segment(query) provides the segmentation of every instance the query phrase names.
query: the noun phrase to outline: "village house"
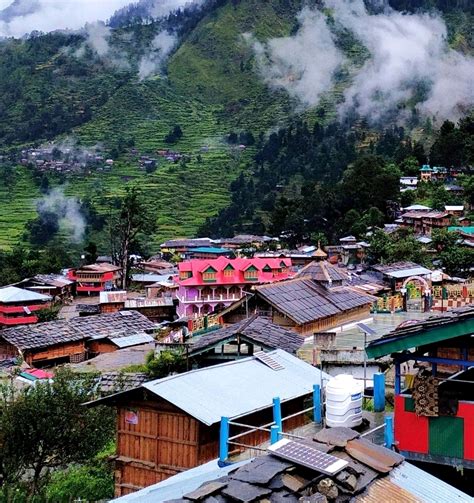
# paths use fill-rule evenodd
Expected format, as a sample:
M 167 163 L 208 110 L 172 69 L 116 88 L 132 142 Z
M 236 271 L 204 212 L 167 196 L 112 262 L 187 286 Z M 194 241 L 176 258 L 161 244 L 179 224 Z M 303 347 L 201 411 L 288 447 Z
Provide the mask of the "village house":
M 272 422 L 273 397 L 277 396 L 281 399 L 282 415 L 285 417 L 305 409 L 312 396 L 314 385 L 329 377 L 305 362 L 281 350 L 267 352 L 265 360 L 258 355 L 148 382 L 135 389 L 109 396 L 91 403 L 91 406 L 105 404 L 117 407 L 118 412 L 115 487 L 116 496 L 125 495 L 217 458 L 219 447 L 219 433 L 221 417 L 225 416 L 244 424 L 262 426 Z M 256 430 L 245 436 L 245 444 L 257 445 L 267 440 L 268 432 Z M 305 415 L 299 415 L 284 422 L 283 431 L 290 431 L 308 421 Z M 237 433 L 243 431 L 240 427 L 234 427 Z
M 446 228 L 451 224 L 452 216 L 446 211 L 410 211 L 401 215 L 400 219 L 401 226 L 404 227 L 413 229 L 414 233 L 422 235 L 431 236 L 432 230 Z
M 63 276 L 54 274 L 39 274 L 33 277 L 25 279 L 16 284 L 15 286 L 46 295 L 48 295 L 52 298 L 53 302 L 63 302 L 69 300 L 75 292 L 75 282 Z
M 200 367 L 212 365 L 253 355 L 259 351 L 267 352 L 276 349 L 280 349 L 295 355 L 305 340 L 299 334 L 271 322 L 268 318 L 252 315 L 247 319 L 217 330 L 213 330 L 193 338 L 189 342 L 190 346 L 188 351 L 188 355 L 192 363 Z
M 204 247 L 211 247 L 215 245 L 215 241 L 214 241 L 209 238 L 196 238 L 194 239 L 175 239 L 169 240 L 161 244 L 160 247 L 161 253 L 171 255 L 175 254 L 184 257 L 185 253 L 189 252 L 189 250 L 193 248 Z
M 184 253 L 185 259 L 213 259 L 223 256 L 229 258 L 234 255 L 233 251 L 227 248 L 215 247 L 204 247 L 191 248 L 188 252 Z
M 120 278 L 121 278 L 121 267 L 106 263 L 101 263 L 97 264 L 86 265 L 76 269 L 69 269 L 67 275 L 68 278 L 76 282 L 76 290 L 77 294 L 97 295 L 102 291 L 112 290 L 116 288 Z
M 444 210 L 450 215 L 454 217 L 459 218 L 463 216 L 464 214 L 464 205 L 445 205 Z
M 36 313 L 39 311 L 50 307 L 52 298 L 48 295 L 12 286 L 0 287 L 0 328 L 17 325 L 36 324 L 38 320 Z
M 137 312 L 131 311 L 108 314 L 73 318 L 68 321 L 61 320 L 20 327 L 6 328 L 0 332 L 0 360 L 8 359 L 19 356 L 31 366 L 44 366 L 68 362 L 79 362 L 101 353 L 115 351 L 120 348 L 129 347 L 153 342 L 152 332 L 156 326 L 144 316 Z
M 255 296 L 249 300 L 250 311 L 270 318 L 272 322 L 295 331 L 301 335 L 306 336 L 355 321 L 369 318 L 371 307 L 376 298 L 372 296 L 348 287 L 340 287 L 326 288 L 305 277 L 290 280 L 267 285 L 258 286 L 254 290 Z
M 290 268 L 292 264 L 290 259 L 264 259 L 260 258 L 248 259 L 241 258 L 231 259 L 220 257 L 212 260 L 196 260 L 186 261 L 179 264 L 179 277 L 177 281 L 179 286 L 177 297 L 179 303 L 177 312 L 180 317 L 198 317 L 222 310 L 246 295 L 246 291 L 250 286 L 284 280 L 289 278 L 291 274 Z
M 175 304 L 172 297 L 168 296 L 153 298 L 146 298 L 140 297 L 128 298 L 127 291 L 114 291 L 110 292 L 100 292 L 100 313 L 110 313 L 131 310 L 138 312 L 145 316 L 151 321 L 155 323 L 160 323 L 164 321 L 171 321 L 175 318 L 176 312 Z
M 416 190 L 418 183 L 418 177 L 414 176 L 402 176 L 404 177 L 400 177 L 400 192 L 404 192 L 410 190 Z
M 474 308 L 470 306 L 450 313 L 402 326 L 369 344 L 366 351 L 369 358 L 378 358 L 391 354 L 395 363 L 395 407 L 394 414 L 395 440 L 401 453 L 410 460 L 449 465 L 466 469 L 474 469 L 474 344 L 472 335 L 474 331 Z

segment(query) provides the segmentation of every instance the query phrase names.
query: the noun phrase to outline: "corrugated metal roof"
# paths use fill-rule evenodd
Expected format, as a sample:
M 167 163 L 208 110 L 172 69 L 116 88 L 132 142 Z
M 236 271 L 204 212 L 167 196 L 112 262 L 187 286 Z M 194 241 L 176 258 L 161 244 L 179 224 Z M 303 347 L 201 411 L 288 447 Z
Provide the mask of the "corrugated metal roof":
M 219 422 L 222 416 L 237 418 L 271 406 L 273 398 L 277 396 L 283 401 L 312 393 L 313 385 L 321 382 L 321 372 L 307 363 L 281 350 L 277 350 L 266 353 L 283 366 L 283 370 L 275 371 L 254 357 L 201 369 L 145 383 L 143 387 L 170 402 L 205 424 L 211 425 Z M 328 375 L 323 372 L 322 377 L 328 379 Z
M 389 477 L 392 483 L 407 491 L 418 498 L 425 503 L 446 502 L 452 503 L 459 502 L 465 503 L 474 501 L 474 499 L 463 492 L 421 469 L 407 462 L 404 462 L 390 473 Z
M 401 278 L 413 276 L 426 275 L 431 274 L 431 270 L 428 269 L 420 266 L 418 267 L 412 268 L 395 271 L 391 272 L 387 272 L 386 275 L 395 278 Z
M 357 503 L 383 503 L 381 502 L 393 503 L 397 502 L 404 503 L 423 503 L 423 499 L 420 499 L 391 481 L 389 477 L 385 477 L 377 480 L 369 486 L 366 492 L 356 498 Z M 434 503 L 434 499 L 433 501 L 429 503 Z
M 230 472 L 252 461 L 249 459 L 223 467 L 218 466 L 217 460 L 214 460 L 187 471 L 175 475 L 159 483 L 143 489 L 138 492 L 132 493 L 113 500 L 119 503 L 157 503 L 180 497 L 198 488 L 205 482 L 225 476 Z
M 110 338 L 111 342 L 120 348 L 123 348 L 152 342 L 154 341 L 154 337 L 144 333 L 139 334 L 134 334 L 126 337 Z
M 149 274 L 132 274 L 132 281 L 137 282 L 156 282 L 169 281 L 173 276 L 173 274 L 155 274 L 151 273 Z
M 51 300 L 50 296 L 11 286 L 0 288 L 0 302 L 5 303 L 23 302 L 38 301 L 46 301 Z

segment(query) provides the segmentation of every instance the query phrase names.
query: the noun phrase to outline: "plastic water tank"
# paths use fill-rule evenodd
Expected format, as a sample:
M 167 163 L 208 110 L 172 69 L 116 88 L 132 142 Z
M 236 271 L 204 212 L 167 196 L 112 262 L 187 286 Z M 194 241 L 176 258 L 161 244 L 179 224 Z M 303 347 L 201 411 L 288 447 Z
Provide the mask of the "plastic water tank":
M 362 405 L 363 385 L 361 381 L 356 381 L 352 375 L 341 374 L 330 379 L 325 388 L 326 394 L 326 424 L 330 427 L 353 427 L 362 424 Z

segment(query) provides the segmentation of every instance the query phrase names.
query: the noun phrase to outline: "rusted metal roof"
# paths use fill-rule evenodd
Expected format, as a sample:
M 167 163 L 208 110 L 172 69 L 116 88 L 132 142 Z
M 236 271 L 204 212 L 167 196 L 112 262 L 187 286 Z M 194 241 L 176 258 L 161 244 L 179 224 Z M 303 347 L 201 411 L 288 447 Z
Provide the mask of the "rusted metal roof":
M 397 453 L 375 444 L 363 438 L 358 438 L 348 442 L 345 448 L 348 454 L 355 459 L 381 473 L 388 473 L 396 466 L 403 462 L 405 458 Z
M 379 503 L 383 502 L 398 503 L 424 503 L 424 500 L 421 499 L 411 494 L 411 493 L 395 484 L 388 478 L 380 478 L 370 485 L 365 493 L 357 498 L 357 503 Z

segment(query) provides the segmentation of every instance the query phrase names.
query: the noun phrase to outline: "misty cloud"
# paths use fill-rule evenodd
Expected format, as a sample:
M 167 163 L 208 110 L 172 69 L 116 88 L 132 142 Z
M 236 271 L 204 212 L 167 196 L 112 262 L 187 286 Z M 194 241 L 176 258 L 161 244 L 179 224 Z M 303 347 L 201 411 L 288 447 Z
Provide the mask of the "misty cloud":
M 263 45 L 256 40 L 253 45 L 261 73 L 267 83 L 276 88 L 284 88 L 292 96 L 300 99 L 303 104 L 310 106 L 315 105 L 323 93 L 331 88 L 334 73 L 345 60 L 344 56 L 336 47 L 333 35 L 328 27 L 322 13 L 304 8 L 298 17 L 301 26 L 295 36 L 272 39 Z M 243 36 L 249 40 L 250 35 Z
M 80 203 L 78 199 L 74 197 L 67 197 L 61 189 L 55 188 L 48 193 L 38 202 L 37 209 L 39 215 L 54 214 L 57 216 L 59 226 L 61 230 L 65 231 L 73 242 L 78 243 L 83 240 L 86 227 L 86 222 L 80 210 Z
M 174 34 L 164 31 L 157 34 L 151 43 L 149 50 L 146 55 L 142 57 L 139 63 L 139 79 L 142 80 L 146 78 L 158 74 L 162 65 L 177 43 L 177 38 Z
M 45 32 L 61 29 L 79 29 L 89 22 L 108 19 L 116 10 L 130 3 L 130 0 L 16 0 L 2 5 L 6 8 L 0 12 L 0 36 L 11 37 L 20 37 L 35 30 Z
M 377 8 L 377 14 L 369 14 L 362 0 L 324 0 L 336 23 L 352 32 L 369 51 L 370 56 L 361 69 L 354 73 L 352 83 L 345 92 L 344 102 L 340 107 L 341 116 L 351 109 L 372 120 L 379 120 L 390 112 L 397 112 L 400 105 L 411 100 L 418 100 L 417 109 L 425 115 L 456 119 L 474 102 L 474 59 L 450 49 L 447 43 L 447 29 L 444 21 L 440 16 L 431 14 L 404 14 L 390 8 L 385 0 L 373 0 L 371 4 Z M 285 88 L 290 95 L 299 99 L 305 106 L 313 106 L 317 104 L 322 94 L 333 86 L 333 77 L 338 68 L 347 62 L 341 50 L 337 47 L 326 17 L 320 11 L 304 8 L 299 15 L 300 28 L 294 36 L 272 39 L 263 45 L 254 41 L 254 49 L 263 78 L 271 87 Z
M 342 112 L 353 107 L 362 115 L 375 120 L 379 119 L 388 111 L 395 110 L 399 104 L 415 97 L 417 88 L 423 85 L 428 89 L 427 96 L 417 107 L 425 114 L 455 119 L 459 117 L 461 109 L 474 102 L 474 87 L 471 82 L 474 71 L 474 59 L 463 55 L 449 48 L 447 44 L 447 28 L 441 17 L 428 14 L 404 14 L 387 8 L 381 13 L 372 16 L 366 10 L 362 0 L 326 0 L 326 5 L 334 9 L 335 20 L 354 33 L 372 55 L 355 77 L 352 85 L 345 93 L 346 101 L 342 108 Z

